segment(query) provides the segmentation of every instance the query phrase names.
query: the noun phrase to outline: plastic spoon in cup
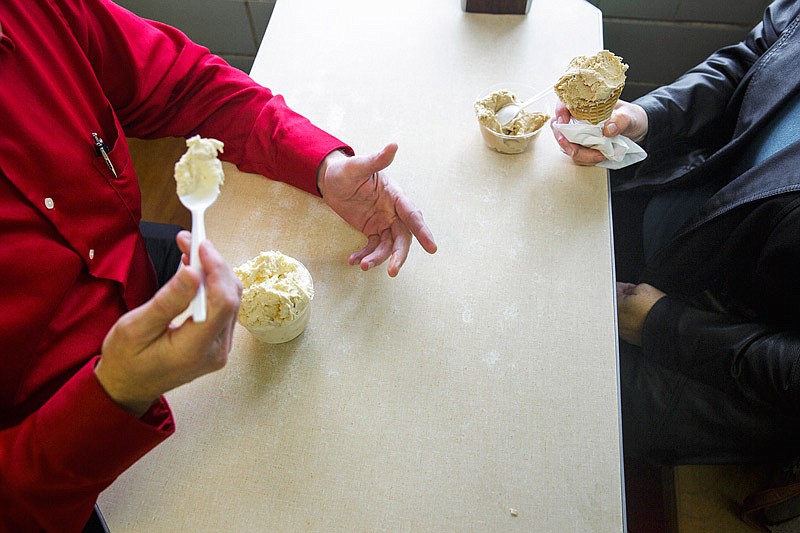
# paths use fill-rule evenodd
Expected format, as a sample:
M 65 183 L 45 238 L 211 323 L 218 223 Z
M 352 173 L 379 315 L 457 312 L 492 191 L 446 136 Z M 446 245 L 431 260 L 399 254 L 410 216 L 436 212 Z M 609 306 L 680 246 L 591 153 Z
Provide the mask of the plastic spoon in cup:
M 217 153 L 222 151 L 223 144 L 215 139 L 204 139 L 196 136 L 187 140 L 188 149 L 175 166 L 175 178 L 178 184 L 178 196 L 182 204 L 192 212 L 192 236 L 190 254 L 190 265 L 202 273 L 202 267 L 199 257 L 199 246 L 206 238 L 204 216 L 206 209 L 214 203 L 220 193 L 219 186 L 224 181 L 224 175 L 220 161 L 216 157 Z M 206 292 L 203 278 L 190 306 L 191 314 L 195 322 L 204 322 L 206 318 Z
M 516 102 L 508 104 L 497 111 L 496 116 L 498 122 L 501 126 L 505 126 L 517 117 L 519 113 L 533 103 L 544 97 L 553 90 L 552 86 L 547 86 L 549 87 L 521 103 Z

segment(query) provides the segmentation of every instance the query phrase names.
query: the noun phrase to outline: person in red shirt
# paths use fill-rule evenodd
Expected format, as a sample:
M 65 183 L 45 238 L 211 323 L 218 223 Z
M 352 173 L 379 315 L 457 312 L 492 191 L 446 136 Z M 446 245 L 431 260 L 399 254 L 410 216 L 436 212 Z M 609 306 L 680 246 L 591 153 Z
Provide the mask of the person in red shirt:
M 283 99 L 191 41 L 174 28 L 140 18 L 107 0 L 6 0 L 0 3 L 0 232 L 0 508 L 0 531 L 80 531 L 90 516 L 98 494 L 129 466 L 174 432 L 174 421 L 162 394 L 225 365 L 240 298 L 240 284 L 209 241 L 201 246 L 202 273 L 187 266 L 160 287 L 140 229 L 140 193 L 125 137 L 202 136 L 225 142 L 224 158 L 245 170 L 288 183 L 322 198 L 342 218 L 364 233 L 367 243 L 348 260 L 366 270 L 387 261 L 389 276 L 398 275 L 415 236 L 425 250 L 433 254 L 437 246 L 418 209 L 385 173 L 398 147 L 391 144 L 377 154 L 356 157 L 351 148 L 290 109 Z M 208 320 L 202 323 L 187 322 L 176 328 L 170 321 L 191 302 L 202 274 L 207 284 Z M 190 236 L 185 231 L 177 236 L 177 249 L 186 254 Z M 97 135 L 112 164 L 97 151 Z

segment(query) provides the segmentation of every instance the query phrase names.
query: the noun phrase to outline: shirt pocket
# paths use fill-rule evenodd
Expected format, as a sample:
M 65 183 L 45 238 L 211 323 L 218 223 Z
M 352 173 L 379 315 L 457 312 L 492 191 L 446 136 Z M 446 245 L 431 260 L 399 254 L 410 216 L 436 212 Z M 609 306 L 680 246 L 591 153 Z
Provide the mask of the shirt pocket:
M 114 190 L 125 205 L 130 214 L 137 223 L 141 217 L 141 196 L 138 180 L 123 129 L 117 117 L 109 103 L 98 117 L 99 131 L 88 132 L 94 145 L 95 155 L 92 163 L 96 170 Z
M 124 131 L 109 103 L 98 117 L 99 131 L 90 131 L 90 136 L 95 148 L 95 157 L 93 163 L 95 167 L 102 175 L 115 180 L 122 180 L 129 174 L 135 176 Z

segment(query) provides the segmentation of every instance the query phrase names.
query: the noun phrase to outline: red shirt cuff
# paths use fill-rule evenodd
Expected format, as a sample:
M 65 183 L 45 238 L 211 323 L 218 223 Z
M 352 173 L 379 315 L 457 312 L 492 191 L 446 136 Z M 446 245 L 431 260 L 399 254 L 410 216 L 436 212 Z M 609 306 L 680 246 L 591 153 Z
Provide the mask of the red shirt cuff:
M 137 418 L 125 411 L 108 396 L 99 383 L 94 373 L 97 356 L 83 366 L 40 410 L 37 417 L 36 431 L 43 455 L 54 468 L 74 470 L 74 476 L 94 481 L 106 480 L 110 482 L 149 451 L 174 432 L 174 421 L 168 405 L 163 397 L 148 410 L 143 417 Z

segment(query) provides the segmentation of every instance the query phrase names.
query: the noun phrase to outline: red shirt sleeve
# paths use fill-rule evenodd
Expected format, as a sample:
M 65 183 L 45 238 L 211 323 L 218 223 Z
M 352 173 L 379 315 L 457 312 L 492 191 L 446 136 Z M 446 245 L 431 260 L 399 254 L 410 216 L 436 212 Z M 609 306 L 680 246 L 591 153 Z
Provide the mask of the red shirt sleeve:
M 16 426 L 0 431 L 0 462 L 3 466 L 0 487 L 0 525 L 23 531 L 43 529 L 49 531 L 80 531 L 87 520 L 98 494 L 114 481 L 122 472 L 174 432 L 173 417 L 165 400 L 158 402 L 140 419 L 131 416 L 110 399 L 101 387 L 94 374 L 95 358 L 84 366 L 36 412 Z M 110 435 L 114 438 L 98 439 L 97 435 Z
M 243 72 L 230 66 L 205 48 L 192 42 L 179 30 L 156 22 L 144 20 L 107 0 L 61 0 L 66 19 L 73 26 L 127 135 L 144 138 L 171 136 L 184 137 L 196 134 L 221 140 L 226 144 L 221 158 L 236 164 L 242 171 L 258 173 L 317 195 L 316 174 L 323 157 L 338 148 L 352 155 L 351 148 L 289 108 L 283 97 L 260 85 Z

